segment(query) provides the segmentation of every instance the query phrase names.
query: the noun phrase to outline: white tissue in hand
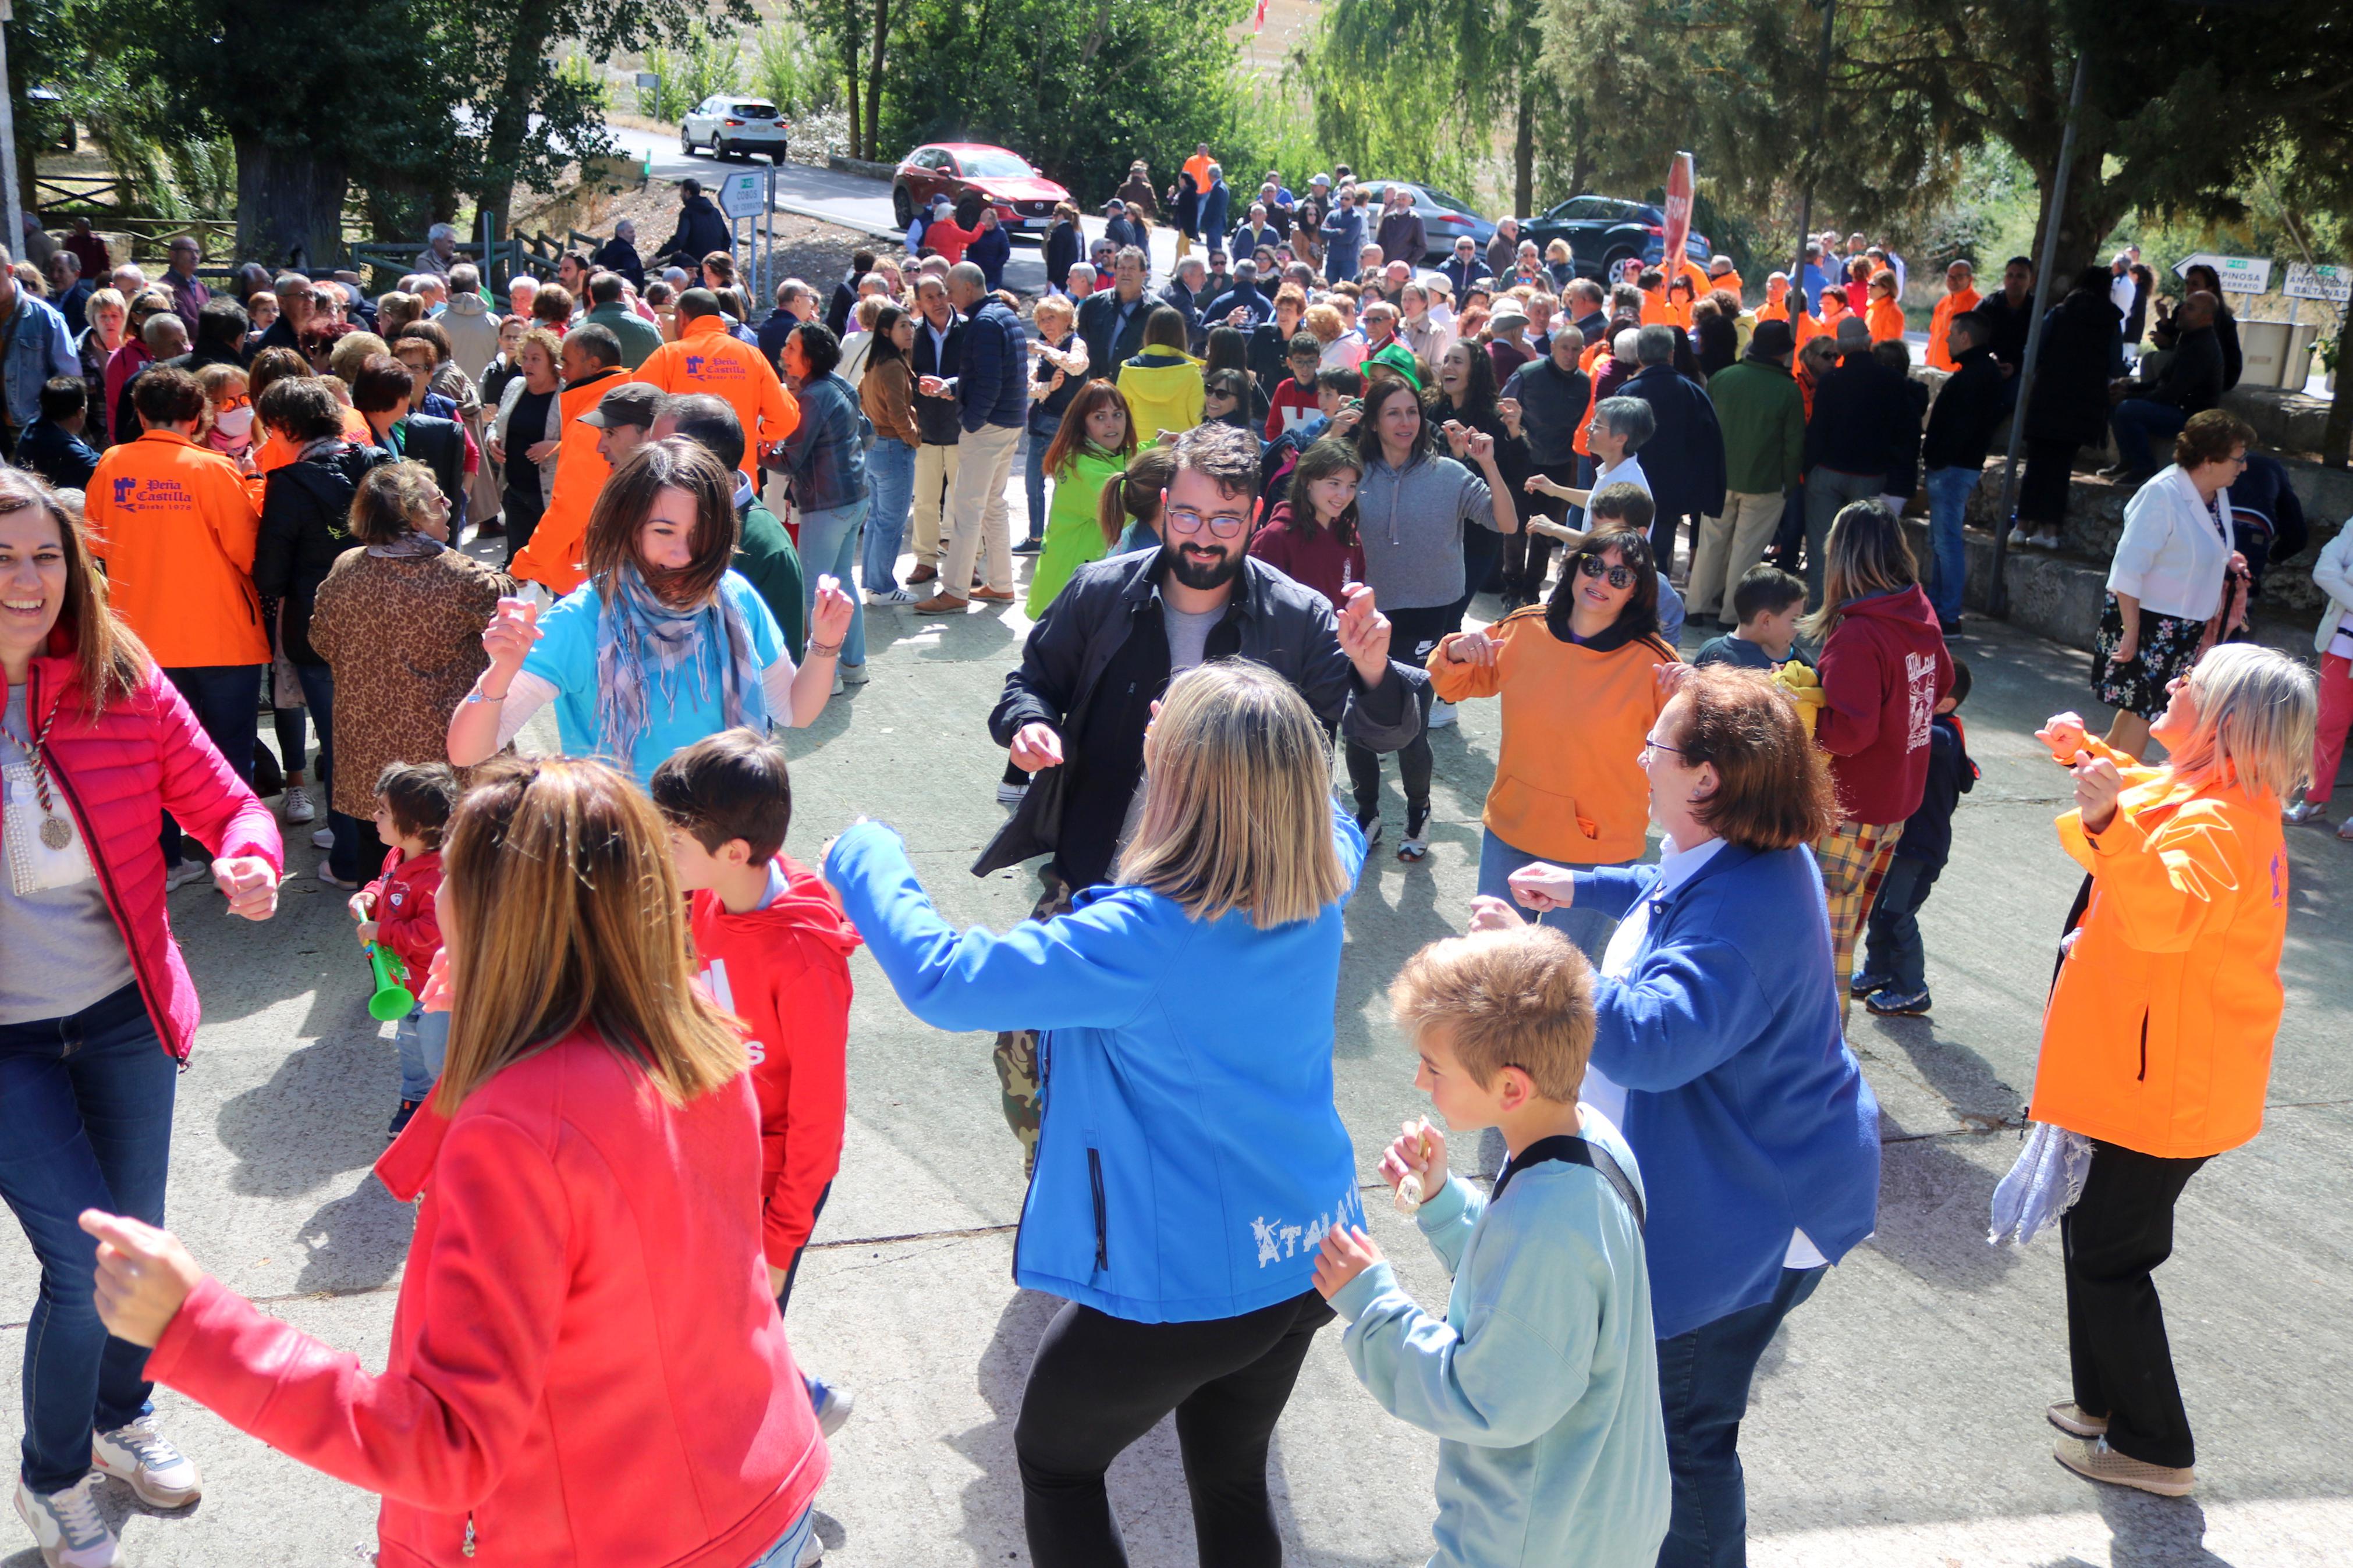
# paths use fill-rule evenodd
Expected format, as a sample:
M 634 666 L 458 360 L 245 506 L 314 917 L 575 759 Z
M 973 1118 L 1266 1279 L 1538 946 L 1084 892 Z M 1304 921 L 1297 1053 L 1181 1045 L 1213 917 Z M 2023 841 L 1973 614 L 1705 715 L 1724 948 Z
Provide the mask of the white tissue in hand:
M 1409 1172 L 1400 1179 L 1394 1194 L 1394 1205 L 1401 1215 L 1410 1216 L 1417 1213 L 1424 1199 L 1423 1183 L 1418 1174 Z

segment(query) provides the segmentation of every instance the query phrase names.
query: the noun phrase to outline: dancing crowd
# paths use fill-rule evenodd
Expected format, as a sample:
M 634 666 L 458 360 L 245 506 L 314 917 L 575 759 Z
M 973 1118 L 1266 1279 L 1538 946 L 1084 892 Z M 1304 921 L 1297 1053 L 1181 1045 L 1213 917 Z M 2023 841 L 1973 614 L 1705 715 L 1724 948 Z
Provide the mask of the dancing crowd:
M 1062 1301 L 1035 1351 L 1014 1436 L 1030 1557 L 1050 1566 L 1124 1562 L 1105 1473 L 1172 1412 L 1205 1566 L 1279 1563 L 1268 1447 L 1314 1337 L 1330 1323 L 1369 1394 L 1440 1444 L 1432 1563 L 1736 1564 L 1746 1559 L 1740 1421 L 1766 1345 L 1877 1224 L 1879 1108 L 1844 1033 L 1852 999 L 1890 1015 L 1930 1008 L 1919 921 L 1975 773 L 1958 712 L 1959 510 L 2005 407 L 2015 291 L 1978 301 L 1957 263 L 1929 348 L 1952 372 L 1923 413 L 1883 254 L 1746 301 L 1728 263 L 1597 284 L 1516 246 L 1427 272 L 1408 197 L 1319 176 L 1296 207 L 1272 177 L 1235 241 L 1150 289 L 1142 166 L 1110 238 L 1081 260 L 1075 212 L 1047 240 L 1050 293 L 1020 300 L 953 210 L 916 220 L 904 259 L 861 249 L 830 290 L 787 279 L 761 316 L 723 247 L 656 275 L 626 236 L 496 300 L 443 234 L 393 291 L 258 268 L 213 298 L 177 247 L 164 287 L 88 291 L 79 348 L 20 273 L 9 300 L 61 357 L 20 401 L 12 327 L 0 544 L 6 884 L 0 892 L 0 1184 L 38 1259 L 16 1507 L 52 1568 L 118 1562 L 99 1490 L 111 1479 L 164 1509 L 200 1495 L 198 1466 L 158 1428 L 154 1383 L 382 1501 L 378 1562 L 772 1566 L 801 1563 L 850 1394 L 796 1363 L 785 1310 L 841 1163 L 854 951 L 932 1027 L 984 1035 L 1029 1177 L 1014 1277 Z M 2128 509 L 2094 668 L 2108 735 L 2059 713 L 2039 733 L 2074 795 L 2056 846 L 2084 868 L 2044 1024 L 2018 1231 L 2063 1231 L 2073 1387 L 2050 1411 L 2060 1461 L 2093 1479 L 2180 1496 L 2195 1457 L 2152 1280 L 2190 1175 L 2260 1129 L 2287 916 L 2284 823 L 2320 815 L 2353 710 L 2353 598 L 2339 534 L 2314 672 L 2242 636 L 2252 567 L 2232 531 L 2253 433 L 2226 412 L 2164 401 L 2169 369 L 2116 427 L 2172 447 Z M 200 1010 L 171 931 L 171 895 L 208 880 L 236 915 L 269 920 L 315 776 L 318 864 L 385 977 L 402 1085 L 377 1175 L 417 1216 L 383 1369 L 278 1321 L 221 1282 L 164 1227 L 173 1099 Z M 913 868 L 931 824 L 820 823 L 811 863 L 786 854 L 793 793 L 775 729 L 808 726 L 867 672 L 866 616 L 1009 605 L 1026 556 L 1027 635 L 987 724 L 1008 817 L 973 868 L 1039 867 L 1034 915 L 1006 931 L 952 927 Z M 1385 831 L 1385 757 L 1403 790 L 1399 861 L 1428 858 L 1436 729 L 1489 698 L 1502 717 L 1465 930 L 1410 956 L 1388 993 L 1430 1107 L 1363 1169 L 1333 1099 L 1335 1016 L 1349 898 Z M 1454 1280 L 1442 1310 L 1414 1301 L 1364 1228 L 1367 1191 L 1410 1215 Z M 2216 330 L 2203 290 L 2173 313 L 2184 367 Z M 1898 518 L 1925 486 L 1934 552 L 1926 582 Z M 1201 149 L 1189 237 L 1222 177 Z M 1506 1159 L 1476 1170 L 1464 1134 L 1493 1128 Z M 555 754 L 515 752 L 551 709 Z

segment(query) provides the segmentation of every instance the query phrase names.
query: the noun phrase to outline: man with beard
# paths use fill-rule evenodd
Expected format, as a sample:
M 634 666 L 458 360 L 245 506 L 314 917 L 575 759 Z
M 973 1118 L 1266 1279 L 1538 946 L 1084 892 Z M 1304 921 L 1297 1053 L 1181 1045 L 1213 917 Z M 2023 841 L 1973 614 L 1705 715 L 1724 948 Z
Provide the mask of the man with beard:
M 1260 444 L 1247 432 L 1219 425 L 1188 429 L 1174 444 L 1174 470 L 1163 496 L 1164 547 L 1114 557 L 1082 566 L 1031 631 L 989 721 L 991 734 L 1034 782 L 973 869 L 982 876 L 1050 852 L 1036 919 L 1069 909 L 1071 892 L 1108 879 L 1142 795 L 1144 737 L 1156 702 L 1175 675 L 1208 660 L 1239 657 L 1266 665 L 1299 689 L 1324 726 L 1382 752 L 1401 749 L 1421 731 L 1423 670 L 1388 658 L 1389 626 L 1362 586 L 1335 616 L 1326 598 L 1246 553 L 1259 483 Z M 1008 1123 L 1033 1158 L 1039 1119 L 1035 1032 L 1000 1034 L 995 1054 Z

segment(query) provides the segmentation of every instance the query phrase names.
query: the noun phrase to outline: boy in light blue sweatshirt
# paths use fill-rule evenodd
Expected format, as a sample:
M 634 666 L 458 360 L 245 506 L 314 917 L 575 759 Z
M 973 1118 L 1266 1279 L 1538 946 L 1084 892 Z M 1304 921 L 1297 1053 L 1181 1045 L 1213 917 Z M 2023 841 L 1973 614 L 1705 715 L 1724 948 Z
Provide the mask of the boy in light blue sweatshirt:
M 1510 1158 L 1488 1197 L 1448 1175 L 1445 1136 L 1425 1121 L 1410 1123 L 1385 1155 L 1379 1170 L 1456 1279 L 1444 1320 L 1430 1317 L 1405 1293 L 1363 1228 L 1337 1226 L 1324 1237 L 1314 1282 L 1348 1325 L 1342 1344 L 1360 1379 L 1390 1413 L 1440 1438 L 1432 1568 L 1651 1568 L 1668 1527 L 1671 1489 L 1662 1418 L 1636 1161 L 1616 1129 L 1577 1098 L 1597 1027 L 1590 970 L 1581 953 L 1549 928 L 1533 926 L 1435 942 L 1411 958 L 1391 986 L 1392 1011 L 1420 1053 L 1416 1081 L 1454 1132 L 1492 1126 L 1503 1135 Z

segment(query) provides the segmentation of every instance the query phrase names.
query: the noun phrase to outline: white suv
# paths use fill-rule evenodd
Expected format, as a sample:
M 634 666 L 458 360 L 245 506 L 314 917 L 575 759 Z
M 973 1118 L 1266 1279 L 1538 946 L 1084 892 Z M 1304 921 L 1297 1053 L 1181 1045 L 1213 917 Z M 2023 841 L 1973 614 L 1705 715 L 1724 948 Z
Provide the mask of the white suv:
M 719 159 L 765 152 L 773 162 L 781 163 L 786 155 L 790 127 L 775 105 L 762 100 L 720 96 L 707 99 L 685 117 L 681 130 L 682 153 L 690 155 L 704 146 Z

